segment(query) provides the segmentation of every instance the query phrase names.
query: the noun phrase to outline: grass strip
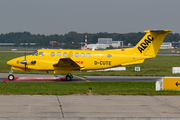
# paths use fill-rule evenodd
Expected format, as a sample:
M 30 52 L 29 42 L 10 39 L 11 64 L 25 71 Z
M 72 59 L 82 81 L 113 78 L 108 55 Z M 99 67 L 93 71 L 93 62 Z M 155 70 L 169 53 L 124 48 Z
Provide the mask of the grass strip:
M 85 95 L 89 93 L 88 89 L 89 89 L 90 86 L 92 89 L 92 94 L 97 95 L 180 95 L 180 92 L 178 91 L 155 91 L 155 82 L 95 82 L 83 83 L 68 83 L 50 82 L 46 82 L 34 83 L 28 82 L 30 83 L 20 82 L 7 82 L 5 83 L 1 82 L 0 85 L 0 94 L 7 95 L 11 95 L 9 94 L 16 95 L 25 95 L 23 94 L 30 95 L 71 95 L 76 94 Z

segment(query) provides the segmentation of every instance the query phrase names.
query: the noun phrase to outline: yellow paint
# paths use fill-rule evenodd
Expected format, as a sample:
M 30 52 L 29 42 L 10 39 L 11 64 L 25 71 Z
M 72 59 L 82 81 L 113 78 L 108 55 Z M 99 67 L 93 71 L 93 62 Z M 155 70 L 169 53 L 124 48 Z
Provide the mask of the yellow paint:
M 179 78 L 173 77 L 175 78 L 171 77 L 173 78 L 163 78 L 163 90 L 180 90 L 180 76 Z M 179 84 L 179 85 L 178 86 L 178 84 Z
M 54 73 L 69 73 L 73 70 L 94 70 L 110 68 L 126 65 L 134 64 L 143 63 L 145 59 L 148 59 L 156 57 L 156 55 L 167 33 L 173 32 L 170 30 L 153 31 L 147 30 L 149 31 L 145 31 L 146 34 L 134 48 L 119 49 L 95 51 L 89 50 L 71 50 L 63 49 L 65 50 L 59 49 L 40 49 L 31 55 L 26 56 L 26 71 L 36 70 L 43 71 L 54 71 Z M 24 71 L 25 69 L 25 65 L 21 63 L 23 62 L 21 61 L 25 60 L 25 56 L 17 58 L 16 58 L 9 61 L 7 63 L 13 70 L 17 70 Z M 77 55 L 79 56 L 74 56 Z

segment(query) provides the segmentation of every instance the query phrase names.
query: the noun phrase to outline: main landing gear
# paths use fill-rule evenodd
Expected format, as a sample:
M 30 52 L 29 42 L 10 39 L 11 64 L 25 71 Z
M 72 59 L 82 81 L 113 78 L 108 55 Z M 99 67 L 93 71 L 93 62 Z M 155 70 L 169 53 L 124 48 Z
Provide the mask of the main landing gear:
M 72 80 L 73 77 L 69 72 L 66 76 L 66 80 L 68 81 Z
M 13 70 L 11 68 L 11 71 L 9 73 L 8 78 L 10 81 L 14 80 Z M 72 80 L 73 76 L 69 73 L 66 75 L 66 80 L 68 81 Z
M 10 81 L 14 80 L 13 70 L 11 68 L 11 71 L 9 73 L 8 78 Z

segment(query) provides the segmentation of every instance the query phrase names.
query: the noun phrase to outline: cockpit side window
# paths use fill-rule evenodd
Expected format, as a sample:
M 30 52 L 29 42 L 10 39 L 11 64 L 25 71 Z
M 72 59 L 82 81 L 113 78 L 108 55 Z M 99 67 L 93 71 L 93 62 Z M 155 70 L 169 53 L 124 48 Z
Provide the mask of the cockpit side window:
M 39 56 L 44 56 L 44 52 L 39 52 Z
M 31 55 L 35 56 L 38 56 L 38 51 L 36 51 Z

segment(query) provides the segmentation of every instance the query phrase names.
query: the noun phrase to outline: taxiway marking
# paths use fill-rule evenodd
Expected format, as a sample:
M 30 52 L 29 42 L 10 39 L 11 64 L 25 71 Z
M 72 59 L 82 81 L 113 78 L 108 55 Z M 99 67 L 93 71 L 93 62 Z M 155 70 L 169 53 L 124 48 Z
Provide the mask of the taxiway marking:
M 73 75 L 74 76 L 86 81 L 87 82 L 92 82 L 84 78 L 79 76 Z

